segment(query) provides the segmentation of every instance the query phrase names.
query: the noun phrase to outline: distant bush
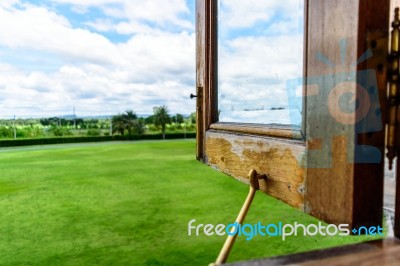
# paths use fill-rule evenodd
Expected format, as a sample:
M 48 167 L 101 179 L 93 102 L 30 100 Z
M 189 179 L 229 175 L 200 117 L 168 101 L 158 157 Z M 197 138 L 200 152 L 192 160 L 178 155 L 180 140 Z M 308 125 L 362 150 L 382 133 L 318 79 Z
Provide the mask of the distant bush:
M 16 134 L 17 138 L 32 138 L 45 137 L 45 135 L 46 135 L 44 130 L 42 127 L 36 126 L 31 125 L 31 126 L 20 127 L 20 126 L 16 128 Z
M 99 136 L 101 135 L 101 131 L 100 129 L 96 129 L 92 128 L 94 129 L 88 129 L 87 132 L 87 136 Z
M 0 126 L 0 138 L 13 138 L 13 129 L 10 127 L 4 126 Z
M 4 140 L 0 140 L 0 147 L 26 146 L 35 145 L 58 144 L 76 143 L 95 142 L 116 141 L 139 140 L 157 140 L 162 139 L 162 134 L 151 134 L 146 135 L 142 135 L 122 136 L 98 136 L 76 137 L 61 137 L 29 139 Z M 171 133 L 165 135 L 166 139 L 182 139 L 186 137 L 184 133 Z M 187 133 L 186 138 L 195 138 L 197 134 L 193 133 Z
M 51 126 L 50 130 L 49 130 L 54 136 L 59 137 L 65 136 L 69 136 L 73 135 L 70 129 L 68 128 L 63 127 L 59 126 L 53 126 L 55 125 Z

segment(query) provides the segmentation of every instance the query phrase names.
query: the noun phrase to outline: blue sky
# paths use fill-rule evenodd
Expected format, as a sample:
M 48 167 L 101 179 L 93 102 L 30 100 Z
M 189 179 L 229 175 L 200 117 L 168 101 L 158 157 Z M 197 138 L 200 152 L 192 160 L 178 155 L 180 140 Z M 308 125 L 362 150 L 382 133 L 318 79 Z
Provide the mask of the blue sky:
M 188 114 L 195 111 L 195 101 L 189 99 L 190 93 L 195 92 L 195 27 L 194 14 L 195 0 L 0 0 L 0 118 L 21 117 L 45 117 L 71 114 L 74 106 L 78 116 L 99 115 L 111 115 L 132 109 L 139 114 L 151 114 L 154 106 L 167 105 L 171 114 L 179 113 Z M 223 114 L 228 110 L 280 106 L 287 105 L 285 82 L 290 78 L 301 76 L 302 54 L 302 0 L 220 0 L 221 7 L 219 76 L 220 108 Z
M 132 109 L 140 114 L 152 113 L 153 106 L 166 104 L 172 114 L 179 113 L 189 114 L 195 110 L 195 103 L 189 99 L 190 93 L 195 91 L 195 69 L 194 0 L 154 0 L 148 1 L 130 0 L 0 0 L 0 116 L 6 118 L 15 115 L 19 117 L 38 117 L 71 114 L 74 105 L 78 115 L 86 115 L 113 114 Z

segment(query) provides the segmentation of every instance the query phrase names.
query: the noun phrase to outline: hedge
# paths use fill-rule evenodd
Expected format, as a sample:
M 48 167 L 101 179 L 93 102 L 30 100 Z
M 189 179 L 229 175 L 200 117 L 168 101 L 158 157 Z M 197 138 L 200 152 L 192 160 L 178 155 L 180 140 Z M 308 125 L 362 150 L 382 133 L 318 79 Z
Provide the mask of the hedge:
M 33 145 L 59 144 L 76 143 L 95 142 L 118 141 L 141 140 L 157 140 L 162 139 L 162 134 L 151 134 L 147 135 L 142 135 L 122 136 L 95 136 L 75 137 L 43 138 L 27 139 L 5 140 L 0 140 L 0 147 L 28 146 Z M 170 133 L 165 135 L 165 139 L 181 139 L 185 138 L 185 133 Z M 186 133 L 186 138 L 196 138 L 196 133 Z

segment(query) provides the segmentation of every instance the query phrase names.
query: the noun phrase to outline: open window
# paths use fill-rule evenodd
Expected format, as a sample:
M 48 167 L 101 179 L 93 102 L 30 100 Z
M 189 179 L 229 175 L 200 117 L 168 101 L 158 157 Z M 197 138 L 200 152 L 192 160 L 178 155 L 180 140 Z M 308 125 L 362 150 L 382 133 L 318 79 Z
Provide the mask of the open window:
M 382 225 L 383 191 L 387 72 L 390 1 L 358 0 L 339 0 L 333 1 L 311 0 L 284 2 L 290 7 L 270 6 L 264 10 L 262 3 L 270 5 L 276 1 L 242 1 L 240 5 L 245 5 L 256 14 L 245 14 L 246 10 L 235 1 L 196 0 L 197 62 L 197 158 L 207 164 L 246 183 L 247 175 L 252 168 L 268 176 L 268 180 L 261 184 L 261 190 L 324 221 L 332 223 L 346 223 L 353 227 Z M 255 55 L 265 60 L 264 65 L 254 62 Z M 230 52 L 238 52 L 241 57 L 232 58 Z M 275 120 L 279 116 L 286 112 L 286 118 Z M 272 113 L 274 119 L 263 117 Z M 245 69 L 254 63 L 254 69 Z M 363 105 L 368 98 L 368 106 Z M 254 117 L 255 112 L 262 116 Z M 239 10 L 239 16 L 233 12 Z

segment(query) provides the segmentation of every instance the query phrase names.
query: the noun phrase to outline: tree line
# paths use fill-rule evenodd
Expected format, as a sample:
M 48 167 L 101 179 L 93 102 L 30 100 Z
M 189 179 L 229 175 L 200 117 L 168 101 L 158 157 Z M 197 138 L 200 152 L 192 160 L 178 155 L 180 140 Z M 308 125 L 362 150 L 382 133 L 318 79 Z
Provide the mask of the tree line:
M 149 124 L 151 123 L 160 128 L 164 139 L 165 139 L 166 125 L 170 123 L 174 119 L 169 115 L 169 111 L 167 106 L 163 105 L 164 106 L 154 107 L 153 110 L 153 115 L 145 119 L 140 119 L 133 110 L 128 110 L 123 113 L 112 117 L 112 133 L 119 132 L 119 134 L 124 135 L 127 130 L 129 136 L 135 134 L 142 135 L 145 131 L 145 124 Z M 175 123 L 183 123 L 184 119 L 182 115 L 179 114 L 175 116 Z
M 72 136 L 86 136 L 133 135 L 152 134 L 158 132 L 162 132 L 164 139 L 166 133 L 193 132 L 195 131 L 196 116 L 194 112 L 188 117 L 184 117 L 182 114 L 170 115 L 167 105 L 159 106 L 153 108 L 153 114 L 147 117 L 140 117 L 132 110 L 128 110 L 123 113 L 118 114 L 108 118 L 97 118 L 59 117 L 53 117 L 33 119 L 14 119 L 0 120 L 0 138 L 6 139 L 19 138 L 28 138 Z

